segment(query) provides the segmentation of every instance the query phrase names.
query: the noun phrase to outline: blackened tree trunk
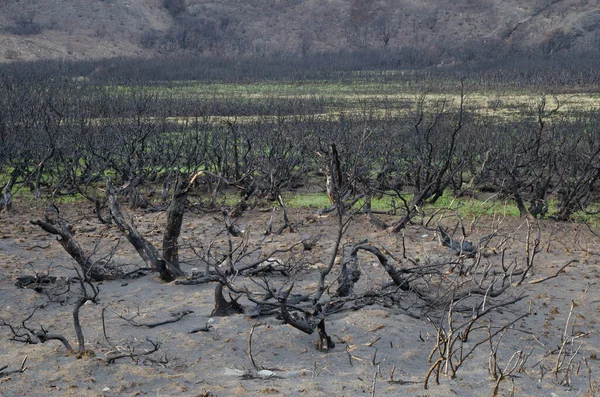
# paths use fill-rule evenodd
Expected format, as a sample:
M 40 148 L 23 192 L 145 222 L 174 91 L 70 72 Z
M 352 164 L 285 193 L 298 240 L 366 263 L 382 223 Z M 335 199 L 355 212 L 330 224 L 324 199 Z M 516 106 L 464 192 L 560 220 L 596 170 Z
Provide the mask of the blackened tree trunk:
M 127 222 L 122 214 L 118 200 L 114 191 L 109 188 L 109 204 L 111 216 L 115 224 L 128 241 L 132 244 L 140 256 L 150 267 L 159 272 L 161 279 L 168 282 L 173 281 L 177 276 L 171 273 L 169 264 L 161 257 L 155 246 L 140 234 L 133 222 Z
M 179 180 L 169 207 L 163 240 L 163 257 L 171 274 L 175 278 L 184 276 L 184 272 L 180 268 L 179 264 L 178 245 L 178 239 L 180 235 L 183 217 L 185 210 L 185 205 L 187 201 L 187 196 L 189 185 L 184 186 Z
M 3 190 L 3 195 L 0 199 L 0 210 L 10 211 L 12 204 L 12 189 L 17 179 L 20 175 L 20 172 L 18 168 L 15 168 L 11 174 L 10 178 Z
M 163 252 L 161 256 L 157 248 L 139 233 L 133 222 L 127 222 L 123 216 L 120 209 L 119 203 L 113 188 L 109 186 L 108 192 L 110 211 L 114 222 L 122 233 L 133 246 L 145 262 L 159 273 L 162 280 L 169 282 L 185 275 L 179 266 L 178 245 L 178 239 L 180 234 L 187 196 L 189 190 L 197 177 L 203 174 L 202 170 L 192 176 L 189 182 L 185 183 L 179 181 L 175 190 L 171 203 L 168 210 L 167 221 L 163 241 Z

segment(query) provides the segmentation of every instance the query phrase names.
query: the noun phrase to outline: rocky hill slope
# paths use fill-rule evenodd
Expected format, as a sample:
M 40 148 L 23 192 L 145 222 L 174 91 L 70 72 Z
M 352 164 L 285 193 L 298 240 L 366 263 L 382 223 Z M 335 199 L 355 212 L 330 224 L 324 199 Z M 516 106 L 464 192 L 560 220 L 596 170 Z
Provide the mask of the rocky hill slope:
M 514 0 L 464 0 L 449 2 L 438 0 L 83 0 L 5 0 L 0 3 L 0 61 L 48 59 L 84 59 L 120 56 L 151 56 L 184 52 L 227 55 L 240 54 L 268 55 L 274 53 L 306 54 L 322 51 L 354 50 L 366 48 L 411 48 L 440 55 L 448 63 L 458 57 L 468 60 L 472 53 L 523 51 L 538 53 L 549 53 L 571 50 L 600 51 L 600 0 L 534 0 L 526 2 Z

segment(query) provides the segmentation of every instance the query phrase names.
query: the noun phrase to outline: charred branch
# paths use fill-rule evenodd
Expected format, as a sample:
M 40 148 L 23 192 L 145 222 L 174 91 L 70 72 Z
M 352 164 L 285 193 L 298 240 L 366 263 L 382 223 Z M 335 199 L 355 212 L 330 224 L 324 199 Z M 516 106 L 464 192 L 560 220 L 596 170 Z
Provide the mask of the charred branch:
M 101 267 L 100 263 L 95 263 L 90 260 L 90 256 L 86 254 L 73 236 L 71 227 L 66 221 L 59 217 L 57 210 L 54 216 L 45 215 L 43 220 L 30 221 L 31 224 L 38 226 L 48 233 L 58 236 L 57 240 L 65 250 L 76 262 L 80 267 L 84 276 L 94 281 L 100 281 L 114 279 L 120 278 L 121 272 L 114 269 L 110 271 Z
M 331 337 L 327 335 L 325 328 L 325 323 L 324 319 L 322 319 L 317 326 L 317 331 L 319 336 L 319 340 L 318 349 L 322 351 L 327 351 L 332 349 L 335 347 L 335 343 L 332 341 Z
M 276 234 L 281 234 L 286 228 L 289 229 L 290 233 L 294 233 L 294 229 L 293 226 L 288 217 L 287 209 L 282 196 L 279 194 L 277 197 L 278 202 L 280 205 L 283 211 L 284 223 L 277 232 Z
M 227 230 L 229 234 L 235 237 L 237 237 L 241 236 L 243 231 L 240 230 L 235 223 L 229 216 L 227 209 L 223 208 L 221 212 L 224 218 Z
M 106 354 L 106 363 L 111 364 L 117 360 L 123 358 L 130 358 L 134 361 L 139 357 L 151 355 L 160 349 L 160 342 L 154 342 L 148 339 L 147 341 L 151 344 L 152 347 L 138 352 L 135 348 L 131 347 L 127 347 L 120 349 L 116 351 L 111 351 Z
M 109 186 L 109 206 L 112 219 L 115 224 L 121 232 L 134 247 L 143 260 L 154 269 L 158 270 L 159 266 L 160 256 L 157 249 L 140 234 L 133 222 L 127 222 L 122 214 L 118 200 L 115 192 Z
M 184 212 L 187 200 L 187 196 L 189 189 L 195 178 L 194 176 L 191 181 L 184 188 L 180 179 L 179 179 L 172 198 L 167 214 L 167 219 L 163 241 L 163 258 L 168 265 L 166 271 L 168 272 L 171 279 L 179 278 L 185 275 L 179 265 L 179 251 L 178 240 L 181 230 Z
M 175 284 L 186 285 L 195 285 L 208 283 L 217 281 L 221 281 L 223 277 L 221 275 L 214 273 L 216 274 L 211 274 L 201 275 L 197 277 L 190 277 L 186 279 L 175 280 Z
M 360 272 L 358 269 L 358 258 L 357 254 L 361 250 L 367 251 L 376 256 L 382 266 L 391 278 L 394 284 L 404 291 L 408 291 L 410 288 L 408 278 L 403 275 L 408 272 L 404 270 L 396 269 L 385 254 L 384 254 L 377 248 L 367 244 L 361 243 L 352 247 L 348 260 L 342 263 L 342 271 L 340 275 L 340 279 L 338 288 L 336 292 L 337 296 L 342 297 L 351 295 L 353 286 L 360 279 Z
M 317 304 L 313 313 L 300 312 L 302 313 L 294 312 L 291 313 L 288 311 L 287 300 L 294 286 L 293 284 L 286 290 L 281 292 L 281 294 L 278 298 L 280 305 L 281 315 L 286 323 L 303 332 L 308 334 L 312 334 L 324 317 L 321 310 L 321 306 Z
M 40 325 L 39 329 L 30 328 L 27 323 L 34 315 L 36 311 L 35 308 L 31 314 L 24 319 L 18 327 L 13 326 L 7 323 L 1 318 L 0 326 L 7 326 L 13 335 L 12 340 L 27 344 L 33 344 L 44 343 L 52 340 L 56 340 L 62 343 L 69 354 L 75 352 L 71 344 L 64 335 L 50 332 Z M 80 280 L 81 295 L 75 304 L 72 312 L 73 324 L 78 344 L 77 354 L 81 354 L 85 353 L 85 341 L 79 317 L 79 312 L 81 308 L 86 302 L 90 301 L 95 303 L 100 290 L 88 280 L 80 276 Z
M 140 233 L 133 222 L 127 222 L 122 214 L 116 194 L 113 189 L 109 187 L 109 207 L 113 221 L 121 232 L 133 246 L 144 261 L 148 265 L 160 274 L 162 280 L 169 282 L 184 274 L 179 267 L 174 266 L 161 257 L 155 246 L 144 237 Z
M 7 365 L 0 367 L 0 377 L 6 377 L 12 374 L 21 373 L 25 372 L 25 371 L 29 368 L 25 366 L 28 356 L 26 355 L 23 360 L 19 368 L 15 369 L 8 369 L 8 365 Z
M 223 317 L 228 316 L 233 314 L 237 314 L 244 313 L 244 309 L 237 301 L 241 296 L 241 295 L 234 299 L 230 294 L 230 301 L 226 300 L 223 294 L 223 285 L 220 283 L 218 283 L 215 288 L 215 294 L 214 292 L 215 302 L 215 306 L 212 312 L 211 311 L 211 316 Z
M 473 257 L 477 254 L 478 250 L 476 246 L 471 242 L 466 240 L 458 241 L 452 238 L 448 232 L 442 227 L 438 226 L 439 239 L 441 244 L 447 247 L 457 255 L 460 256 Z
M 171 313 L 172 318 L 166 320 L 155 322 L 144 323 L 140 323 L 134 320 L 134 318 L 127 318 L 121 315 L 117 315 L 126 321 L 130 324 L 136 327 L 154 328 L 160 326 L 175 323 L 179 321 L 188 315 L 194 313 L 193 311 L 189 310 L 184 310 L 176 313 Z
M 342 265 L 341 271 L 338 280 L 338 287 L 335 293 L 335 295 L 339 297 L 343 297 L 351 295 L 353 290 L 354 284 L 359 281 L 361 274 L 360 270 L 358 268 L 358 258 L 356 254 L 356 251 L 352 250 L 353 251 L 348 258 L 343 260 Z
M 315 247 L 317 243 L 320 239 L 324 233 L 320 233 L 316 235 L 316 236 L 305 239 L 301 242 L 305 251 L 310 251 Z

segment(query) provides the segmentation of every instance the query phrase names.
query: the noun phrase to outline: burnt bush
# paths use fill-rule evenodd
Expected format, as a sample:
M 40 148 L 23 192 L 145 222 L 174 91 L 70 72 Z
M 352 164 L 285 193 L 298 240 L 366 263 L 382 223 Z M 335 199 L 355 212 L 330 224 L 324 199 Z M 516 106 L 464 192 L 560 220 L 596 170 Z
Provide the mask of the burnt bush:
M 38 23 L 34 21 L 34 15 L 22 15 L 15 19 L 14 24 L 6 26 L 4 29 L 7 33 L 22 36 L 28 36 L 35 35 L 39 34 L 42 30 L 42 26 Z
M 163 0 L 163 6 L 173 17 L 177 16 L 182 13 L 186 10 L 186 5 L 185 0 Z

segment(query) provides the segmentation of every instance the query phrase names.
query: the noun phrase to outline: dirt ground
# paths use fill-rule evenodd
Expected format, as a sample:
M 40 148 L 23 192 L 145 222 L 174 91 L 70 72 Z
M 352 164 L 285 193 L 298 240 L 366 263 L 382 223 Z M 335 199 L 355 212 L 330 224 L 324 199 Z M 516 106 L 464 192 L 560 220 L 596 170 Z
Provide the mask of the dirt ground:
M 211 318 L 215 284 L 186 285 L 161 283 L 153 273 L 138 278 L 100 282 L 99 304 L 85 305 L 80 312 L 88 353 L 80 358 L 69 355 L 57 340 L 32 346 L 12 341 L 9 327 L 0 327 L 0 368 L 16 369 L 27 356 L 26 372 L 0 377 L 0 396 L 136 396 L 140 395 L 163 396 L 356 396 L 491 396 L 494 383 L 488 371 L 491 347 L 483 342 L 458 370 L 454 380 L 442 374 L 438 385 L 431 378 L 426 391 L 422 383 L 432 364 L 427 361 L 436 339 L 434 324 L 442 319 L 446 308 L 430 308 L 420 316 L 407 316 L 407 307 L 417 308 L 420 300 L 411 292 L 406 292 L 400 305 L 374 304 L 355 310 L 347 310 L 326 317 L 326 328 L 336 345 L 329 353 L 316 349 L 317 336 L 305 334 L 273 317 L 252 318 L 246 314 Z M 596 228 L 545 221 L 539 223 L 541 252 L 537 255 L 533 274 L 510 294 L 527 296 L 516 304 L 495 311 L 480 324 L 500 327 L 521 314 L 532 313 L 503 334 L 497 349 L 499 367 L 507 372 L 515 365 L 514 353 L 521 351 L 529 358 L 500 383 L 498 395 L 533 396 L 600 395 L 600 333 L 597 324 L 600 308 L 600 251 Z M 72 317 L 73 297 L 49 299 L 44 293 L 15 286 L 17 277 L 47 271 L 61 280 L 75 275 L 74 262 L 53 237 L 28 222 L 42 217 L 44 208 L 16 202 L 12 212 L 0 215 L 0 318 L 16 326 L 38 306 L 28 325 L 63 334 L 75 345 Z M 275 249 L 285 248 L 308 237 L 324 234 L 313 250 L 278 254 L 300 291 L 312 291 L 333 247 L 337 220 L 334 215 L 318 217 L 314 208 L 289 211 L 296 231 L 265 237 L 261 249 L 245 260 L 255 259 Z M 420 264 L 453 260 L 453 253 L 438 243 L 434 227 L 415 223 L 399 234 L 376 230 L 364 215 L 357 215 L 343 241 L 348 245 L 365 239 L 393 254 L 395 267 L 412 266 L 403 254 Z M 113 226 L 102 225 L 93 217 L 90 205 L 78 204 L 61 207 L 61 215 L 72 222 L 82 248 L 100 258 L 121 241 L 112 259 L 126 270 L 145 266 L 139 257 Z M 182 269 L 188 274 L 205 269 L 197 254 L 202 254 L 212 240 L 216 252 L 228 248 L 220 214 L 191 211 L 185 215 L 181 240 Z M 469 240 L 476 242 L 497 228 L 500 235 L 513 236 L 505 252 L 505 261 L 516 260 L 521 267 L 525 257 L 527 226 L 525 219 L 499 218 L 464 220 Z M 275 229 L 282 224 L 282 213 L 254 208 L 244 213 L 237 222 L 253 248 L 263 237 L 265 226 L 272 215 Z M 361 255 L 361 277 L 354 291 L 375 290 L 390 279 L 373 256 Z M 165 212 L 129 211 L 142 233 L 160 246 Z M 147 356 L 120 359 L 109 365 L 105 359 L 118 350 L 141 352 L 151 347 L 149 340 L 160 343 L 160 350 Z M 163 321 L 185 310 L 194 311 L 177 322 L 151 328 L 134 326 L 123 318 L 132 318 L 139 323 Z M 537 285 L 528 282 L 551 276 L 572 259 L 578 259 L 557 276 Z M 484 326 L 465 345 L 466 350 L 485 337 Z M 497 264 L 503 259 L 500 252 L 489 251 L 485 261 Z M 340 266 L 336 265 L 326 280 L 334 285 Z M 251 349 L 256 368 L 248 355 L 250 331 L 254 325 Z M 253 284 L 240 276 L 235 282 L 239 286 Z M 248 313 L 253 306 L 247 300 L 240 299 Z M 189 333 L 208 324 L 209 332 Z M 274 275 L 274 284 L 283 284 L 283 276 Z M 390 222 L 398 216 L 381 216 Z M 452 227 L 454 219 L 442 220 Z

